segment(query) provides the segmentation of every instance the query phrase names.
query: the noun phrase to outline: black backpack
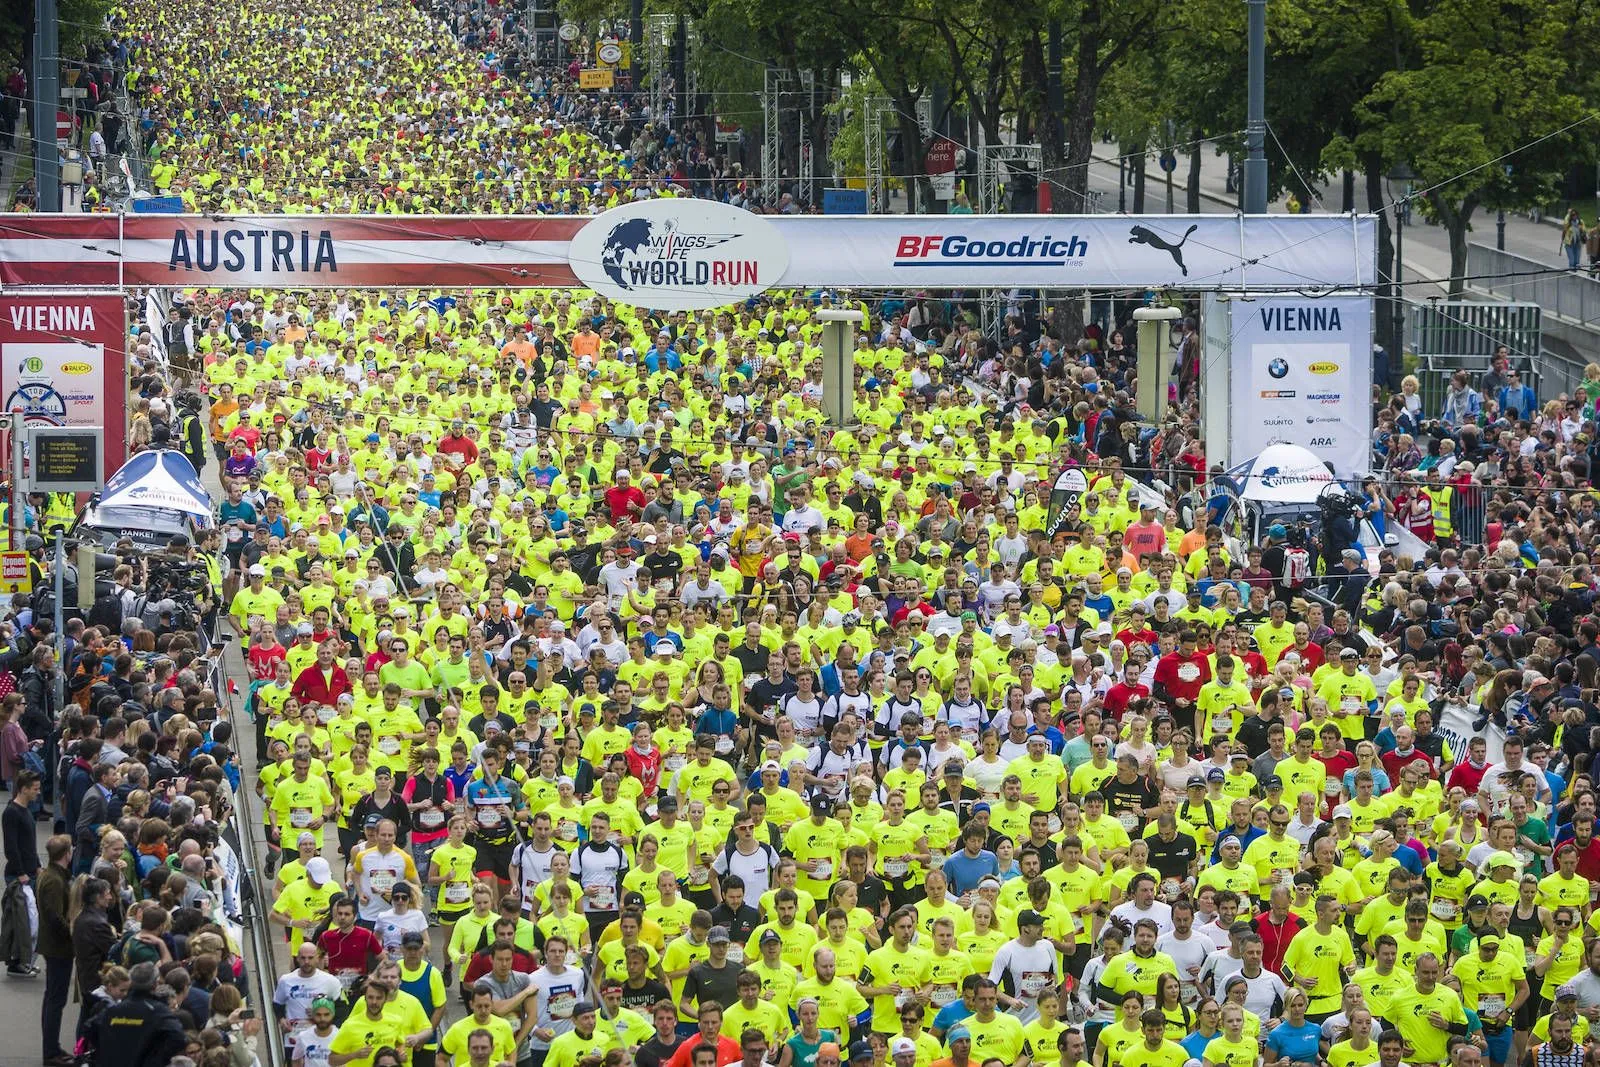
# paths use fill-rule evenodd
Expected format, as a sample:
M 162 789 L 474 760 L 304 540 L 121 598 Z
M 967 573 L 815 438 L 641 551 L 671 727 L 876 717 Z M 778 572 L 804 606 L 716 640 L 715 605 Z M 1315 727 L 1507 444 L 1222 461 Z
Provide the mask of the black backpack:
M 120 635 L 123 621 L 123 599 L 119 593 L 114 592 L 97 596 L 88 614 L 86 621 L 88 625 L 106 627 L 114 635 Z

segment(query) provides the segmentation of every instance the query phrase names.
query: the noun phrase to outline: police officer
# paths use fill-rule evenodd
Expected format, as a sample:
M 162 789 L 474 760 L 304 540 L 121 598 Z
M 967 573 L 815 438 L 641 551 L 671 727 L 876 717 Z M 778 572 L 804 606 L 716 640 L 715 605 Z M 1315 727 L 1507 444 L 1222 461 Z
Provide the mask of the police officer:
M 142 962 L 129 970 L 130 988 L 126 998 L 104 1010 L 87 1024 L 85 1036 L 96 1051 L 95 1061 L 98 1067 L 143 1067 L 165 1064 L 182 1052 L 186 1042 L 183 1026 L 173 1009 L 157 995 L 158 972 L 154 962 Z

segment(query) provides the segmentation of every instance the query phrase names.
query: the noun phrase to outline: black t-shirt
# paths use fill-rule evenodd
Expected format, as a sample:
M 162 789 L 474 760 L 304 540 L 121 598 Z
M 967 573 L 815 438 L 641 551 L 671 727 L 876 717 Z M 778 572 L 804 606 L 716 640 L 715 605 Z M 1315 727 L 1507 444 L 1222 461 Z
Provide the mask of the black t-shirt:
M 785 676 L 780 682 L 774 682 L 762 674 L 750 689 L 744 702 L 755 712 L 765 714 L 786 696 L 796 691 L 796 685 Z
M 857 905 L 875 916 L 880 915 L 880 906 L 888 895 L 888 888 L 882 879 L 875 875 L 869 873 L 863 880 L 857 882 L 858 890 Z
M 1144 823 L 1144 809 L 1154 807 L 1159 800 L 1159 796 L 1149 778 L 1139 775 L 1130 783 L 1123 783 L 1115 776 L 1105 782 L 1100 791 L 1106 797 L 1106 812 L 1115 818 L 1126 812 L 1132 812 L 1138 819 L 1137 829 L 1142 830 Z
M 740 664 L 744 677 L 749 678 L 762 676 L 766 672 L 770 651 L 763 645 L 759 644 L 753 649 L 749 648 L 742 642 L 732 649 L 732 654 L 736 661 Z
M 720 904 L 711 911 L 713 925 L 726 927 L 733 943 L 742 945 L 747 943 L 752 933 L 762 922 L 759 910 L 747 904 L 742 904 L 735 910 L 725 904 Z
M 714 967 L 704 961 L 691 967 L 683 988 L 683 999 L 696 1003 L 714 1000 L 723 1005 L 733 1004 L 738 998 L 737 979 L 744 967 L 726 960 L 721 968 Z
M 634 1055 L 634 1063 L 640 1067 L 658 1067 L 669 1062 L 677 1051 L 689 1039 L 676 1036 L 664 1043 L 656 1036 L 639 1046 Z M 624 1003 L 626 1004 L 626 993 Z
M 632 988 L 625 980 L 622 987 L 622 1007 L 634 1010 L 647 1018 L 651 1017 L 654 1004 L 663 999 L 671 999 L 669 987 L 656 979 L 646 977 L 644 982 L 638 989 Z
M 683 561 L 681 556 L 674 552 L 653 552 L 644 556 L 641 562 L 648 573 L 651 581 L 658 581 L 664 578 L 671 579 L 676 587 L 678 578 L 683 569 Z
M 1148 847 L 1148 863 L 1165 879 L 1176 879 L 1181 881 L 1189 876 L 1190 868 L 1198 850 L 1194 838 L 1179 831 L 1171 841 L 1163 840 L 1159 832 L 1144 838 Z

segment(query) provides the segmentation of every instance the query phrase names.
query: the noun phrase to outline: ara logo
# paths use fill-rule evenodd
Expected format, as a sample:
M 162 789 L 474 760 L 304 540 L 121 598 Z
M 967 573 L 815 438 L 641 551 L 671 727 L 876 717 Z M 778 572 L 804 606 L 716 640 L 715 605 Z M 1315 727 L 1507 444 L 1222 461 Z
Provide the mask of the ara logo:
M 1307 441 L 1307 446 L 1311 448 L 1330 448 L 1335 446 L 1335 438 L 1331 437 L 1312 437 Z

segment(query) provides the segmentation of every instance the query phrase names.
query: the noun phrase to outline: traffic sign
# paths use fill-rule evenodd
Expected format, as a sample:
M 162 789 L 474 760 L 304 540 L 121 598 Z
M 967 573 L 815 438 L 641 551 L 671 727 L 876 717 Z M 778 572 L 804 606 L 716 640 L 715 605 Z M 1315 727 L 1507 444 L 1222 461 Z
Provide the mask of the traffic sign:
M 1177 158 L 1171 151 L 1163 151 L 1159 158 L 1159 165 L 1164 172 L 1171 173 L 1175 171 L 1177 167 Z
M 7 551 L 0 554 L 0 593 L 15 595 L 26 595 L 32 592 L 31 570 L 27 553 L 23 551 Z

